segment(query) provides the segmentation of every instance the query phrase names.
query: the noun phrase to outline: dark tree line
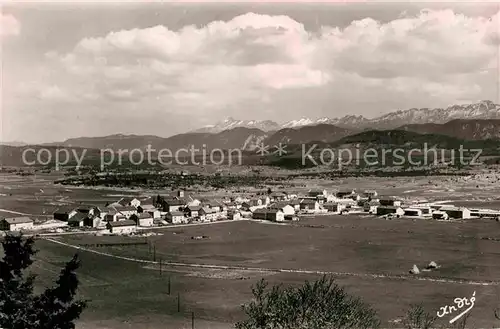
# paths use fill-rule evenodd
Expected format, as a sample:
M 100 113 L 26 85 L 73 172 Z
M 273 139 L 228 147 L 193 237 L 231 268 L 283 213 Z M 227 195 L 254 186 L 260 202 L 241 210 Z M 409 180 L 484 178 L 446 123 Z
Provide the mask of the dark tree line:
M 86 305 L 85 301 L 77 299 L 76 295 L 79 282 L 75 271 L 79 268 L 80 263 L 76 255 L 65 265 L 53 287 L 46 289 L 42 294 L 35 294 L 34 287 L 36 277 L 32 274 L 27 274 L 27 270 L 33 263 L 33 258 L 36 253 L 33 238 L 24 238 L 20 236 L 7 235 L 2 242 L 4 255 L 0 263 L 0 328 L 13 329 L 75 329 L 74 321 L 79 318 Z

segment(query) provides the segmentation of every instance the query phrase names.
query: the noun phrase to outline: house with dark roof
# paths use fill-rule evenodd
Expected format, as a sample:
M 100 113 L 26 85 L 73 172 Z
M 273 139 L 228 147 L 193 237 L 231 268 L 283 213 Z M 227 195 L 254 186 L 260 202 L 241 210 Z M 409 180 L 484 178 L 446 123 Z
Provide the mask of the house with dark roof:
M 132 207 L 137 208 L 140 204 L 141 206 L 141 201 L 138 199 L 134 197 L 124 197 L 117 202 L 117 203 L 123 207 L 130 206 L 134 206 Z
M 340 204 L 335 202 L 327 202 L 322 205 L 323 209 L 325 209 L 328 211 L 326 212 L 337 213 L 337 214 L 339 213 L 344 209 L 343 205 Z
M 208 207 L 212 209 L 217 212 L 227 211 L 227 205 L 220 201 L 216 200 L 206 200 L 201 202 L 204 207 Z
M 134 214 L 130 216 L 130 220 L 133 220 L 136 224 L 138 226 L 149 227 L 153 226 L 154 222 L 154 220 L 152 216 L 148 213 L 140 213 L 138 214 Z
M 88 220 L 89 216 L 88 218 L 89 215 L 84 213 L 78 212 L 78 213 L 71 217 L 68 221 L 68 226 L 75 227 L 81 227 L 85 226 L 85 221 Z
M 398 198 L 394 196 L 383 196 L 379 198 L 379 204 L 382 206 L 401 207 L 401 200 Z
M 33 220 L 28 217 L 24 216 L 20 217 L 18 217 L 4 218 L 0 220 L 0 230 L 5 231 L 15 231 L 32 230 L 34 226 L 33 225 Z
M 281 202 L 275 203 L 270 205 L 268 208 L 271 209 L 277 209 L 282 211 L 284 215 L 285 219 L 287 219 L 292 220 L 296 213 L 295 208 L 285 201 L 283 201 Z
M 79 205 L 74 209 L 78 212 L 92 216 L 100 217 L 101 215 L 100 210 L 98 207 L 90 205 L 86 205 L 80 204 L 82 205 Z
M 308 199 L 302 199 L 299 204 L 300 210 L 300 211 L 309 213 L 318 212 L 320 208 L 319 203 L 319 202 L 314 200 Z
M 136 208 L 132 206 L 123 206 L 125 207 L 116 208 L 117 211 L 123 215 L 128 218 L 132 215 L 135 214 L 139 213 L 138 212 L 137 208 Z
M 257 219 L 273 221 L 279 222 L 283 222 L 285 219 L 284 213 L 280 209 L 276 209 L 260 208 L 261 209 L 256 209 L 252 214 L 252 218 Z
M 164 198 L 162 202 L 162 210 L 166 212 L 177 211 L 178 211 L 186 206 L 186 201 L 181 199 L 175 198 Z
M 189 217 L 198 217 L 200 216 L 200 212 L 202 208 L 201 206 L 189 206 L 185 208 L 185 212 L 188 218 Z
M 54 210 L 53 217 L 55 220 L 66 221 L 77 213 L 76 209 L 74 207 L 70 206 L 61 206 L 63 207 L 59 207 L 55 212 Z
M 316 189 L 311 189 L 307 192 L 307 196 L 318 198 L 316 197 L 320 196 L 325 197 L 327 196 L 327 192 L 326 190 Z
M 335 194 L 337 198 L 350 198 L 357 193 L 355 191 L 354 189 L 344 189 L 339 191 Z
M 269 195 L 270 201 L 271 202 L 277 202 L 286 200 L 288 197 L 288 195 L 284 192 L 273 192 Z
M 467 219 L 471 218 L 471 212 L 468 208 L 462 207 L 452 207 L 445 206 L 440 209 L 440 210 L 446 213 L 450 219 Z
M 105 221 L 110 222 L 119 221 L 127 219 L 128 218 L 114 207 L 108 207 L 106 213 L 105 218 L 104 216 Z
M 377 207 L 377 216 L 380 216 L 392 214 L 397 216 L 398 217 L 403 216 L 405 212 L 404 211 L 400 206 L 387 206 L 381 205 Z

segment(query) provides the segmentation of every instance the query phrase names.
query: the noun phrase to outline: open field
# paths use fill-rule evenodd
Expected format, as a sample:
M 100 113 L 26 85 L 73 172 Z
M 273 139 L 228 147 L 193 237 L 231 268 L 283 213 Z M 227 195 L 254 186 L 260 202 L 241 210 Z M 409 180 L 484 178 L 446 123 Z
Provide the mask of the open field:
M 494 221 L 439 222 L 423 220 L 382 220 L 366 216 L 349 215 L 309 217 L 291 225 L 266 224 L 249 221 L 232 222 L 209 225 L 164 228 L 157 231 L 162 235 L 147 237 L 150 245 L 102 247 L 94 248 L 99 254 L 79 250 L 83 266 L 80 270 L 83 297 L 91 301 L 79 324 L 79 329 L 164 328 L 191 328 L 191 312 L 195 313 L 195 328 L 231 328 L 232 324 L 243 316 L 240 305 L 251 300 L 251 285 L 263 277 L 274 283 L 299 284 L 308 279 L 316 279 L 322 272 L 334 274 L 340 284 L 376 307 L 384 321 L 384 327 L 397 326 L 390 322 L 402 316 L 411 303 L 423 302 L 428 311 L 435 312 L 442 306 L 452 304 L 455 297 L 470 297 L 476 290 L 476 303 L 469 322 L 475 327 L 494 327 L 493 308 L 500 307 L 500 261 L 500 224 Z M 289 182 L 294 185 L 288 192 L 303 193 L 314 186 L 330 190 L 352 188 L 360 190 L 374 189 L 383 195 L 396 195 L 408 200 L 444 201 L 459 205 L 500 208 L 500 187 L 494 174 L 486 173 L 479 176 L 461 177 L 438 177 L 352 178 L 331 180 L 299 178 Z M 162 192 L 158 190 L 132 190 L 108 188 L 66 187 L 52 184 L 57 175 L 37 175 L 30 176 L 1 175 L 0 216 L 15 216 L 14 211 L 46 219 L 59 204 L 89 203 L 99 205 L 119 199 L 123 195 L 150 195 Z M 76 249 L 40 239 L 36 244 L 40 251 L 34 271 L 38 273 L 42 286 L 52 282 L 63 262 L 69 259 Z M 56 240 L 74 245 L 146 238 L 84 236 L 61 236 Z M 242 187 L 238 191 L 222 189 L 195 193 L 197 197 L 218 197 L 256 192 L 252 187 Z M 414 263 L 421 268 L 433 260 L 443 266 L 438 270 L 414 276 L 407 273 Z M 153 261 L 153 244 L 156 262 L 144 263 L 112 257 L 116 256 Z M 181 295 L 181 313 L 177 312 L 177 294 Z M 168 296 L 168 277 L 172 278 L 171 294 Z M 195 240 L 191 237 L 203 235 L 209 239 Z M 161 258 L 163 264 L 161 276 L 158 262 Z M 164 264 L 175 261 L 176 266 Z M 273 190 L 281 189 L 274 185 Z
M 396 177 L 392 178 L 378 177 L 348 178 L 330 180 L 300 177 L 286 180 L 291 187 L 285 187 L 289 193 L 305 193 L 311 188 L 325 188 L 329 190 L 352 188 L 360 190 L 369 189 L 374 189 L 383 195 L 395 195 L 413 200 L 424 199 L 435 201 L 466 201 L 483 202 L 494 207 L 500 208 L 500 193 L 499 174 L 484 171 L 477 175 L 463 177 L 453 176 L 411 177 Z M 38 217 L 50 216 L 59 205 L 85 203 L 101 206 L 111 201 L 115 201 L 125 195 L 153 195 L 170 192 L 170 189 L 133 189 L 102 187 L 78 187 L 57 185 L 52 182 L 62 176 L 58 173 L 52 174 L 37 174 L 23 177 L 12 174 L 1 173 L 0 178 L 0 215 L 9 216 L 9 211 L 31 214 Z M 237 189 L 216 189 L 199 192 L 186 192 L 199 197 L 221 197 L 256 192 L 255 188 L 243 186 Z M 268 185 L 274 190 L 281 190 L 280 185 Z
M 170 275 L 174 277 L 188 308 L 194 311 L 197 317 L 208 321 L 233 322 L 242 316 L 239 305 L 250 300 L 250 286 L 263 276 L 272 282 L 297 283 L 320 276 L 313 271 L 332 272 L 348 290 L 364 298 L 378 309 L 387 327 L 391 321 L 400 317 L 411 303 L 422 302 L 429 311 L 437 311 L 440 306 L 452 303 L 455 297 L 471 295 L 476 290 L 476 305 L 469 321 L 475 327 L 492 327 L 494 323 L 492 309 L 500 305 L 500 281 L 499 242 L 481 240 L 481 237 L 500 238 L 499 224 L 493 221 L 439 222 L 401 220 L 389 221 L 352 216 L 325 216 L 301 221 L 293 225 L 262 224 L 248 221 L 232 222 L 220 225 L 163 230 L 161 235 L 147 238 L 155 248 L 157 261 L 187 263 L 183 266 L 162 266 L 163 276 Z M 108 298 L 119 298 L 120 303 L 113 306 L 118 310 L 127 309 L 127 314 L 168 316 L 168 306 L 159 310 L 155 306 L 150 309 L 140 302 L 145 298 L 168 302 L 170 297 L 165 295 L 165 285 L 155 286 L 151 280 L 161 280 L 158 264 L 142 264 L 130 262 L 120 272 L 119 279 L 138 276 L 136 284 L 128 286 L 125 290 L 112 287 L 121 283 L 111 281 L 109 289 L 115 291 L 110 295 L 100 295 L 102 306 L 106 305 Z M 95 248 L 100 252 L 146 260 L 153 260 L 147 246 Z M 99 263 L 127 262 L 107 256 L 92 255 L 93 261 L 92 267 L 99 277 L 113 277 L 113 270 Z M 432 260 L 443 266 L 439 269 L 414 276 L 407 273 L 414 263 L 422 268 Z M 76 245 L 104 238 L 88 236 L 67 237 L 60 240 Z M 89 315 L 97 317 L 104 311 L 93 307 Z M 189 264 L 215 265 L 214 268 L 193 268 Z M 210 239 L 192 240 L 191 236 L 206 235 Z M 139 308 L 129 311 L 127 300 Z M 151 286 L 141 283 L 146 277 Z M 121 318 L 117 312 L 108 317 Z M 93 289 L 84 290 L 92 297 Z M 114 312 L 113 308 L 106 307 L 106 312 Z M 65 248 L 52 245 L 48 248 Z

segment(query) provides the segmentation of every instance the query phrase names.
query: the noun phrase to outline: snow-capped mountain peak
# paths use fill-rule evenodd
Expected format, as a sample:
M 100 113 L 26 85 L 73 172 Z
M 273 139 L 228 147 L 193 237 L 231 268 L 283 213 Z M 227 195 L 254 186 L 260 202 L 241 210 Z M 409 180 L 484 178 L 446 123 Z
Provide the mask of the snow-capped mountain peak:
M 312 119 L 303 117 L 297 120 L 292 120 L 285 123 L 280 127 L 284 128 L 293 128 L 310 125 L 314 123 L 314 122 Z
M 452 105 L 446 108 L 412 108 L 404 110 L 397 110 L 377 117 L 372 119 L 368 119 L 361 115 L 346 115 L 342 117 L 331 118 L 323 117 L 316 119 L 312 119 L 305 117 L 288 121 L 280 125 L 273 121 L 267 120 L 239 120 L 229 117 L 214 125 L 209 125 L 194 132 L 208 132 L 215 133 L 238 127 L 255 128 L 265 131 L 273 131 L 285 128 L 299 128 L 305 126 L 324 124 L 334 125 L 342 128 L 355 129 L 393 129 L 410 124 L 435 123 L 445 123 L 457 119 L 500 119 L 500 105 L 494 103 L 488 100 L 483 100 L 476 103 L 468 104 Z
M 207 125 L 199 130 L 192 131 L 198 133 L 218 133 L 223 131 L 233 129 L 239 127 L 261 129 L 259 130 L 267 131 L 276 130 L 280 128 L 278 124 L 272 121 L 268 120 L 261 120 L 263 121 L 255 120 L 237 120 L 231 117 L 229 117 L 215 124 L 211 125 Z

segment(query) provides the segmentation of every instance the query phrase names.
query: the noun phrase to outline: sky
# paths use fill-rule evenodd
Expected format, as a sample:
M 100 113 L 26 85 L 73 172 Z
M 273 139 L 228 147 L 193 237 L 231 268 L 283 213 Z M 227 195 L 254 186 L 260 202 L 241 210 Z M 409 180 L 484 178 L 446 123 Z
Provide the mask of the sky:
M 424 107 L 433 108 L 486 100 L 499 101 L 499 62 L 500 26 L 498 5 L 490 2 L 473 3 L 447 2 L 440 3 L 364 2 L 312 3 L 190 3 L 182 2 L 160 3 L 144 2 L 112 3 L 7 3 L 1 8 L 0 29 L 2 71 L 0 140 L 33 143 L 57 141 L 83 136 L 102 136 L 119 133 L 156 135 L 165 137 L 213 124 L 228 117 L 244 120 L 273 120 L 279 123 L 294 119 L 362 115 L 370 118 L 392 111 Z

